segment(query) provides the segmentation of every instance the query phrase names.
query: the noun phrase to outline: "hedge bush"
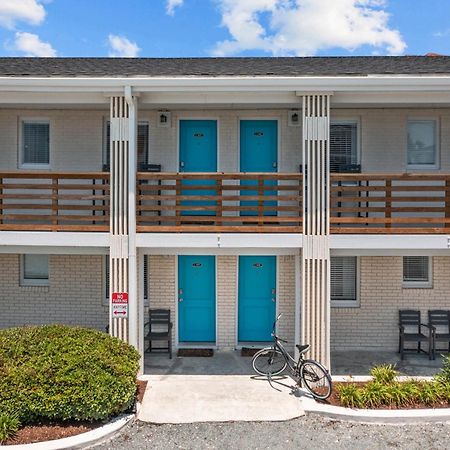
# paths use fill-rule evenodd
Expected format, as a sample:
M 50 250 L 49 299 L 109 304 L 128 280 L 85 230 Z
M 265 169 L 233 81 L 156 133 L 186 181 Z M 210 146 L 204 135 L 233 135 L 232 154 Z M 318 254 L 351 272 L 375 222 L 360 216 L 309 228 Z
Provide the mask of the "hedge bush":
M 139 367 L 139 353 L 131 346 L 102 332 L 84 328 L 58 325 L 13 328 L 0 331 L 0 414 L 15 417 L 23 424 L 32 423 L 44 420 L 95 420 L 104 419 L 122 412 L 129 408 L 133 403 L 136 391 L 136 378 Z

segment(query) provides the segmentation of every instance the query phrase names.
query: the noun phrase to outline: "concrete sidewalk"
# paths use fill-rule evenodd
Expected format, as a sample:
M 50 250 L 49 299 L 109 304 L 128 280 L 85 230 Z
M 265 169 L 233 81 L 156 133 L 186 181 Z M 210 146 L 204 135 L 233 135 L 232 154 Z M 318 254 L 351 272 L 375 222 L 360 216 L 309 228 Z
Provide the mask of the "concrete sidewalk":
M 272 382 L 274 388 L 270 386 L 267 379 L 253 378 L 247 375 L 148 375 L 141 378 L 149 381 L 147 387 L 141 408 L 138 415 L 138 419 L 145 422 L 158 423 L 173 423 L 248 421 L 276 421 L 289 420 L 304 415 L 300 393 L 295 389 L 294 382 L 289 378 L 278 378 Z

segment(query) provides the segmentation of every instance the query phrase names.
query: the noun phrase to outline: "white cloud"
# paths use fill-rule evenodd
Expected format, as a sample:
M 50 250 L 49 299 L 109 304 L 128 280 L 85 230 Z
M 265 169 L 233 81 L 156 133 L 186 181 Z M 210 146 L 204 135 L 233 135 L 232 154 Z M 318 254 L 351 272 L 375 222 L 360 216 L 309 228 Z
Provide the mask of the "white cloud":
M 388 26 L 389 14 L 383 9 L 386 5 L 385 0 L 217 0 L 222 16 L 222 23 L 228 30 L 232 38 L 218 43 L 213 53 L 218 56 L 236 54 L 246 50 L 261 50 L 277 55 L 295 55 L 299 56 L 314 55 L 319 51 L 334 48 L 342 48 L 352 51 L 363 45 L 371 46 L 376 51 L 391 54 L 400 54 L 404 52 L 406 45 L 399 31 Z
M 34 25 L 38 25 L 42 23 L 45 18 L 46 13 L 43 6 L 39 0 L 0 0 L 0 26 L 8 28 L 14 28 L 16 22 L 25 22 Z
M 125 37 L 111 34 L 109 34 L 108 39 L 109 45 L 110 47 L 109 56 L 114 57 L 135 57 L 139 54 L 140 49 L 136 43 L 129 40 Z
M 13 49 L 22 52 L 27 56 L 34 57 L 56 57 L 56 52 L 53 48 L 50 43 L 41 41 L 38 35 L 26 32 L 17 32 L 15 35 L 15 39 Z
M 184 0 L 167 0 L 166 5 L 166 13 L 173 16 L 176 8 L 182 6 L 184 2 Z

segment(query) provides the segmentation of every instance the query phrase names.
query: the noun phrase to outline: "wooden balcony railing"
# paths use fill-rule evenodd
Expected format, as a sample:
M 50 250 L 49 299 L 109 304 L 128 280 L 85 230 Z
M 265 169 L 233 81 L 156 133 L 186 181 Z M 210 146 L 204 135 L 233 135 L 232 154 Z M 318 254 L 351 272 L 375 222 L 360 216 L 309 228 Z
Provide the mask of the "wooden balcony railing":
M 47 231 L 109 231 L 109 173 L 56 173 L 24 172 L 8 173 L 2 172 L 0 176 L 0 230 Z
M 423 234 L 450 233 L 450 174 L 421 174 L 334 174 L 330 176 L 332 182 L 330 203 L 331 209 L 331 233 L 405 234 Z
M 280 232 L 300 233 L 302 229 L 302 174 L 260 173 L 138 173 L 137 200 L 137 232 L 144 232 Z

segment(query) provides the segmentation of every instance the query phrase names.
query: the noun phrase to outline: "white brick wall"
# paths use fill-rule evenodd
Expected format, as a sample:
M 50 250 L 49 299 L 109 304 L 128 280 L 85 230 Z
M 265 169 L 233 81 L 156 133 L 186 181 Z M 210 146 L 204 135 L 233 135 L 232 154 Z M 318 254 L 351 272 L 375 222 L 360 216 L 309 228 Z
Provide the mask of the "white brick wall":
M 217 302 L 217 347 L 222 348 L 234 348 L 236 344 L 236 323 L 237 307 L 236 303 L 237 285 L 237 256 L 216 256 L 217 276 L 216 294 Z M 176 256 L 161 256 L 149 256 L 149 282 L 150 304 L 151 308 L 170 308 L 175 328 L 177 325 L 175 311 L 176 277 Z M 294 342 L 295 284 L 295 265 L 293 256 L 279 256 L 278 284 L 279 312 L 284 313 L 280 326 L 280 335 L 289 340 L 290 344 Z M 173 335 L 175 339 L 175 330 Z
M 440 257 L 433 257 L 433 289 L 406 289 L 402 287 L 402 257 L 360 257 L 360 308 L 332 308 L 331 319 L 331 343 L 333 349 L 370 349 L 390 351 L 398 348 L 398 309 L 420 309 L 422 314 L 422 321 L 427 323 L 427 309 L 450 309 L 450 257 Z
M 96 328 L 104 331 L 108 321 L 108 308 L 104 306 L 103 271 L 102 256 L 78 255 L 49 255 L 49 286 L 20 286 L 20 255 L 14 254 L 1 254 L 0 259 L 0 265 L 2 269 L 0 273 L 0 328 L 33 324 L 61 323 Z
M 21 118 L 48 118 L 51 122 L 51 170 L 101 170 L 102 159 L 103 123 L 109 114 L 106 108 L 102 110 L 67 110 L 7 109 L 0 110 L 0 170 L 13 170 L 18 168 L 19 140 L 19 126 Z M 280 155 L 279 160 L 279 171 L 297 172 L 301 159 L 301 127 L 287 127 L 287 109 L 275 110 L 212 110 L 182 111 L 172 110 L 172 128 L 157 128 L 157 111 L 141 109 L 139 113 L 139 119 L 150 122 L 150 162 L 162 164 L 162 171 L 177 171 L 178 119 L 183 118 L 213 118 L 218 120 L 219 140 L 219 171 L 239 171 L 239 118 L 270 118 L 279 120 Z M 332 109 L 332 119 L 358 119 L 360 123 L 362 156 L 361 160 L 363 171 L 406 171 L 406 124 L 409 117 L 427 117 L 438 118 L 440 125 L 440 139 L 441 171 L 450 171 L 450 109 L 425 109 L 397 108 L 385 109 L 370 108 L 366 109 Z

